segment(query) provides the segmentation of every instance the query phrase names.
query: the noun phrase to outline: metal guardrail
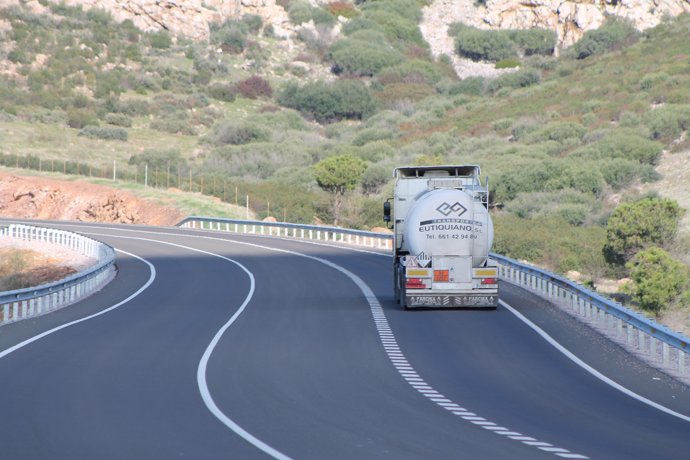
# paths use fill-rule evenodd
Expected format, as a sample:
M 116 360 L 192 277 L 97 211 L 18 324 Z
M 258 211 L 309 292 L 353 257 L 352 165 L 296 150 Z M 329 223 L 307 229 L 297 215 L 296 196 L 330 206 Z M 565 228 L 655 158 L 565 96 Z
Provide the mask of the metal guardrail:
M 500 255 L 492 254 L 492 258 L 499 263 L 500 278 L 537 294 L 585 322 L 646 362 L 690 384 L 690 339 L 618 303 L 568 279 Z
M 499 272 L 501 280 L 520 286 L 541 296 L 580 319 L 648 363 L 669 373 L 686 382 L 690 382 L 690 339 L 616 302 L 563 277 L 492 252 L 491 257 L 499 263 Z M 322 241 L 329 241 L 392 250 L 393 234 L 369 232 L 322 226 L 191 216 L 178 223 L 179 227 L 211 230 L 242 234 L 274 236 Z
M 185 228 L 202 229 L 244 234 L 274 236 L 329 242 L 336 242 L 372 248 L 392 250 L 392 234 L 353 230 L 336 227 L 296 224 L 277 222 L 271 222 L 190 216 L 176 225 Z
M 76 233 L 48 228 L 13 224 L 0 229 L 0 236 L 7 236 L 22 240 L 29 240 L 45 242 L 63 246 L 89 257 L 95 258 L 98 262 L 93 266 L 58 281 L 34 287 L 0 292 L 0 325 L 47 313 L 75 302 L 98 289 L 109 280 L 114 271 L 115 253 L 111 247 L 98 241 Z

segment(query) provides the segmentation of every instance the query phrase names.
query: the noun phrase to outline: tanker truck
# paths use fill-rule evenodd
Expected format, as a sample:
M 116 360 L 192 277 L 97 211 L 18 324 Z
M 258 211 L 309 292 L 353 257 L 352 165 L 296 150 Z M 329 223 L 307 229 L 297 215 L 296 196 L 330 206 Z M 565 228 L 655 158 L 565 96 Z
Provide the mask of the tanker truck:
M 427 166 L 399 167 L 394 170 L 394 191 L 392 215 L 390 199 L 384 203 L 384 219 L 389 225 L 393 220 L 394 240 L 393 276 L 395 300 L 406 309 L 427 308 L 460 308 L 465 307 L 495 309 L 498 304 L 498 271 L 496 262 L 489 258 L 493 237 L 493 226 L 489 211 L 488 180 L 483 186 L 480 180 L 480 167 L 475 165 L 457 166 Z

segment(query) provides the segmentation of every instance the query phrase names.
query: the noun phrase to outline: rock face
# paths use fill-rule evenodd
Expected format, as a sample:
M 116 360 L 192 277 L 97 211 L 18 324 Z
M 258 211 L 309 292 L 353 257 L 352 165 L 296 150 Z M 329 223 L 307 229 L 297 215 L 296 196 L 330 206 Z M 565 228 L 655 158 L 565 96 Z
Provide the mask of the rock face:
M 446 34 L 449 23 L 459 22 L 485 29 L 512 29 L 543 28 L 553 30 L 557 33 L 559 49 L 572 45 L 588 30 L 597 28 L 603 24 L 607 16 L 618 16 L 630 20 L 638 29 L 642 30 L 655 26 L 666 16 L 676 16 L 684 12 L 690 12 L 690 0 L 499 0 L 486 0 L 484 6 L 478 6 L 476 0 L 437 0 L 423 9 L 424 17 L 422 25 L 422 32 L 431 46 L 433 55 L 444 53 L 453 55 L 453 42 Z
M 277 35 L 285 35 L 285 27 L 288 23 L 288 18 L 284 9 L 276 4 L 276 0 L 91 0 L 65 0 L 66 5 L 81 6 L 85 9 L 96 7 L 110 11 L 116 21 L 132 20 L 135 25 L 145 31 L 168 30 L 175 35 L 181 35 L 198 40 L 207 40 L 209 36 L 209 23 L 221 22 L 229 18 L 239 18 L 245 14 L 254 14 L 262 17 L 265 23 L 272 24 Z

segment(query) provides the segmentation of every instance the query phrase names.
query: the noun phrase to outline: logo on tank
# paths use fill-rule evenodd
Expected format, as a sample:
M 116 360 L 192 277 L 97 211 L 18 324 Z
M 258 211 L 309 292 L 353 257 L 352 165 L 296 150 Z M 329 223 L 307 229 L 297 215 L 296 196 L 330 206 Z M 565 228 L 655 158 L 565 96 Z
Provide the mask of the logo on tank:
M 452 205 L 446 202 L 444 202 L 436 208 L 438 212 L 447 217 L 453 213 L 457 213 L 457 216 L 460 216 L 468 210 L 463 205 L 458 202 L 456 202 Z

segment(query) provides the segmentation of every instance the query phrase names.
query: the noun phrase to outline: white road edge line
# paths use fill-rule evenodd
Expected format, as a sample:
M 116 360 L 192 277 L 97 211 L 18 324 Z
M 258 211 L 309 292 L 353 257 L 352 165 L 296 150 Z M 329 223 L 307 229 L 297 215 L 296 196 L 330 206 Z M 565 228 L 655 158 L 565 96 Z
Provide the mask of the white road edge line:
M 551 345 L 576 364 L 603 382 L 631 397 L 656 409 L 685 421 L 690 422 L 690 417 L 672 410 L 660 404 L 650 400 L 638 394 L 614 381 L 587 364 L 575 355 L 554 339 L 547 333 L 503 300 L 499 300 L 499 303 L 538 334 Z
M 341 266 L 322 258 L 293 251 L 269 247 L 247 242 L 221 239 L 222 240 L 241 245 L 260 248 L 272 251 L 290 254 L 299 256 L 319 262 L 336 270 L 342 273 L 358 286 L 368 304 L 378 333 L 383 328 L 390 330 L 384 311 L 373 291 L 360 277 Z M 487 421 L 485 418 L 475 416 L 469 418 L 476 420 Z M 507 434 L 514 435 L 519 433 L 503 428 Z M 379 341 L 385 350 L 388 346 L 382 341 Z M 498 434 L 506 439 L 513 439 L 503 434 Z M 561 452 L 572 453 L 564 448 Z M 439 407 L 444 408 L 437 402 L 433 403 Z M 423 394 L 427 390 L 416 390 Z M 460 417 L 465 419 L 469 417 L 461 415 Z M 441 396 L 434 391 L 434 396 Z M 400 376 L 404 378 L 403 374 L 398 371 Z M 414 388 L 413 383 L 407 382 L 409 384 Z M 211 239 L 219 239 L 212 237 L 205 237 Z M 588 458 L 585 455 L 578 458 Z M 451 401 L 444 398 L 443 401 Z M 545 442 L 544 445 L 552 445 Z M 428 393 L 426 396 L 431 397 Z
M 205 350 L 197 368 L 197 382 L 201 397 L 208 410 L 222 423 L 228 428 L 258 449 L 278 460 L 290 460 L 290 458 L 259 439 L 244 429 L 222 412 L 213 399 L 207 384 L 206 373 L 210 357 L 225 331 L 232 325 L 245 309 L 252 298 L 255 290 L 255 279 L 252 273 L 244 266 L 236 261 L 218 254 L 187 246 L 165 241 L 146 238 L 105 234 L 94 232 L 83 232 L 83 233 L 96 236 L 104 236 L 154 242 L 185 249 L 219 258 L 235 265 L 245 272 L 248 276 L 250 281 L 250 289 L 242 304 L 226 323 L 219 329 L 210 343 Z
M 20 349 L 45 337 L 68 327 L 87 321 L 91 319 L 105 314 L 127 303 L 139 295 L 152 284 L 156 277 L 156 271 L 154 265 L 145 259 L 131 253 L 122 250 L 116 249 L 117 251 L 140 260 L 149 266 L 150 274 L 149 278 L 145 284 L 132 294 L 125 299 L 97 313 L 69 322 L 46 331 L 23 341 L 1 352 L 0 353 L 0 359 Z
M 541 329 L 503 300 L 498 302 L 570 359 L 593 375 L 614 388 L 635 399 L 663 412 L 681 419 L 690 422 L 690 417 L 674 411 L 662 405 L 643 397 L 612 380 L 585 363 Z M 378 301 L 371 290 L 360 278 L 343 268 L 327 260 L 292 251 L 268 247 L 252 243 L 238 241 L 232 239 L 182 233 L 172 233 L 130 229 L 121 229 L 110 227 L 102 227 L 112 230 L 145 233 L 152 233 L 158 235 L 183 236 L 223 241 L 262 248 L 264 249 L 292 254 L 316 260 L 326 264 L 342 272 L 352 279 L 362 290 L 369 302 L 369 297 L 360 284 L 351 277 L 354 277 L 364 285 L 378 305 Z M 379 328 L 379 320 L 382 327 L 385 327 L 386 332 L 390 331 L 385 315 L 379 303 L 380 312 L 373 312 L 377 329 Z M 341 247 L 319 243 L 312 243 L 326 246 Z M 64 226 L 79 226 L 68 224 Z M 272 237 L 276 239 L 286 239 L 284 238 Z M 386 255 L 379 253 L 374 253 L 378 255 Z

